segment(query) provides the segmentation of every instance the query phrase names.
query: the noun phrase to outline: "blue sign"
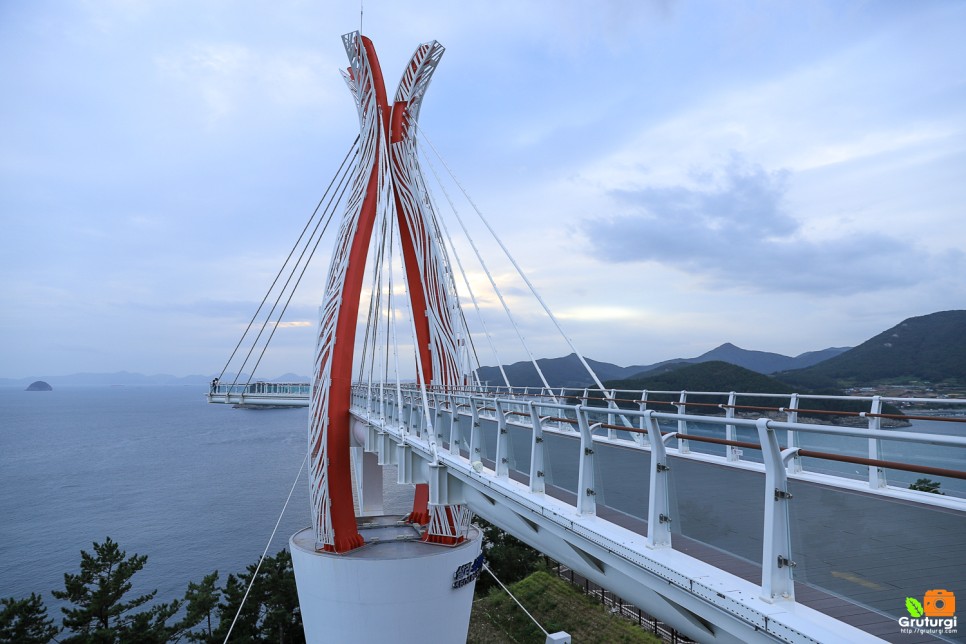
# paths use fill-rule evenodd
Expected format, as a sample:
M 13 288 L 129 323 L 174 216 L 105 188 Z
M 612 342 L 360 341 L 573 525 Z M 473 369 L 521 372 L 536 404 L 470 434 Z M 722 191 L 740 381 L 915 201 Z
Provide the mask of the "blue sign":
M 457 569 L 453 576 L 454 580 L 451 588 L 458 589 L 476 580 L 482 571 L 485 556 L 481 553 L 474 561 L 464 564 Z

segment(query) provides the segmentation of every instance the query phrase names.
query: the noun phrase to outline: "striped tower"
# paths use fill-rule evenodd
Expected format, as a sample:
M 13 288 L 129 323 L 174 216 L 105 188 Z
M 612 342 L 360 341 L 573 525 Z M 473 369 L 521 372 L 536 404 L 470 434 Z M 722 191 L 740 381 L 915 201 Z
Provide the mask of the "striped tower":
M 418 348 L 416 369 L 422 385 L 446 388 L 468 384 L 468 363 L 462 326 L 453 322 L 462 318 L 438 225 L 428 201 L 415 150 L 415 124 L 425 91 L 444 50 L 436 41 L 419 45 L 405 70 L 392 104 L 388 103 L 382 74 L 372 41 L 356 32 L 342 36 L 350 64 L 343 74 L 357 106 L 360 125 L 360 149 L 349 198 L 328 273 L 320 318 L 309 421 L 310 492 L 313 525 L 290 539 L 306 638 L 310 642 L 425 641 L 431 624 L 431 641 L 459 641 L 465 639 L 474 584 L 453 585 L 453 573 L 478 557 L 481 541 L 479 532 L 469 526 L 470 512 L 460 505 L 430 504 L 428 485 L 418 483 L 409 525 L 370 517 L 361 529 L 353 507 L 350 447 L 352 443 L 351 382 L 357 321 L 366 263 L 377 215 L 387 207 L 395 212 Z

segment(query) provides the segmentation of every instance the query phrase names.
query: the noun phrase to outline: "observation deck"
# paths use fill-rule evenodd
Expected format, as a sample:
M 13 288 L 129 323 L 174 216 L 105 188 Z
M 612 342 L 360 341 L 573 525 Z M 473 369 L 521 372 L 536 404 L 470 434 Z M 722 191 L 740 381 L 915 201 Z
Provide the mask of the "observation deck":
M 227 404 L 249 408 L 296 407 L 308 407 L 311 388 L 310 383 L 280 383 L 257 381 L 249 383 L 218 383 L 211 386 L 206 397 L 208 403 Z

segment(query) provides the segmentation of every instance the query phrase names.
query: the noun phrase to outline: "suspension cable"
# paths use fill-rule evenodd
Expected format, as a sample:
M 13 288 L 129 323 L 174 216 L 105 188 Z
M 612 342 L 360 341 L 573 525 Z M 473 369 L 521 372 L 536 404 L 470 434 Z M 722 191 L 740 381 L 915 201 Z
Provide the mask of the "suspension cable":
M 417 122 L 416 126 L 422 134 L 424 138 L 480 219 L 528 287 L 531 293 L 540 304 L 559 332 L 603 394 L 608 403 L 608 408 L 616 408 L 613 398 L 608 392 L 595 372 L 570 337 L 564 330 L 557 318 L 538 292 L 496 232 L 485 217 L 468 192 L 433 144 L 424 131 Z M 622 416 L 622 420 L 629 426 L 632 426 L 628 418 Z
M 556 317 L 530 281 L 501 239 L 472 199 L 468 192 L 455 175 L 452 170 L 426 135 L 424 131 L 420 128 L 421 133 L 435 154 L 468 201 L 480 219 L 528 287 L 531 293 L 538 301 L 559 332 L 577 356 L 582 364 L 597 386 L 603 391 L 604 387 L 594 371 L 587 362 L 572 340 L 564 331 Z
M 499 579 L 493 572 L 485 562 L 483 562 L 482 566 L 493 578 L 507 594 L 524 612 L 545 635 L 549 635 L 549 633 L 536 619 L 522 604 Z
M 516 322 L 502 293 L 489 270 L 476 244 L 463 220 L 460 216 L 443 184 L 439 181 L 439 177 L 431 161 L 427 158 L 426 160 L 451 206 L 454 214 L 484 271 L 517 335 L 529 357 L 545 389 L 556 402 L 556 398 L 526 341 Z
M 290 291 L 287 299 L 265 343 L 253 368 L 246 385 L 250 383 L 252 378 L 265 354 L 270 343 L 273 338 L 284 315 L 300 283 L 303 278 L 314 255 L 332 220 L 334 214 L 338 205 L 342 200 L 349 184 L 347 180 L 348 173 L 344 174 L 340 185 L 341 191 L 337 199 L 330 201 L 329 205 L 326 209 L 328 213 L 325 219 L 325 223 L 321 231 L 317 236 L 313 230 L 313 235 L 315 242 L 309 255 L 302 267 L 301 271 L 295 283 Z M 308 243 L 303 249 L 302 254 L 299 259 L 299 263 L 308 247 Z M 294 270 L 283 288 L 283 292 L 294 274 Z M 316 226 L 316 231 L 322 222 L 321 218 Z M 281 292 L 278 298 L 281 299 Z M 277 299 L 276 306 L 279 303 Z M 272 315 L 270 311 L 269 317 Z M 266 319 L 266 324 L 269 322 Z M 272 311 L 274 311 L 274 305 Z
M 272 532 L 260 558 L 236 613 L 228 630 L 225 637 L 224 643 L 227 644 L 233 629 L 240 615 L 252 588 L 258 576 L 259 571 L 278 529 L 296 486 L 301 476 L 303 470 L 308 459 L 308 451 L 307 451 L 281 511 Z
M 415 316 L 411 304 L 411 297 L 405 298 L 410 320 L 410 330 L 415 359 L 418 386 L 421 398 L 429 443 L 432 456 L 432 465 L 437 465 L 439 461 L 435 431 L 430 414 L 427 391 L 428 384 L 424 374 L 415 322 Z M 402 252 L 400 252 L 400 261 L 403 265 L 403 269 L 405 272 L 405 260 Z M 400 244 L 403 242 L 400 236 Z
M 273 281 L 251 319 L 219 375 L 219 380 L 223 377 L 258 315 L 275 286 L 285 267 L 288 263 L 319 210 L 325 201 L 328 194 L 337 177 L 341 174 L 348 159 L 357 151 L 356 147 L 360 138 L 359 134 L 350 146 L 339 168 L 336 172 L 303 229 L 290 251 L 288 256 L 280 268 Z
M 439 217 L 439 221 L 454 258 L 471 300 L 490 348 L 494 355 L 501 375 L 508 390 L 511 386 L 505 371 L 503 362 L 500 357 L 492 337 L 487 327 L 477 300 L 454 243 L 443 218 Z M 427 163 L 441 188 L 451 208 L 455 211 L 455 205 L 442 184 L 434 166 L 427 158 Z M 471 343 L 478 367 L 479 359 L 475 354 L 475 346 Z M 480 385 L 479 374 L 475 372 L 478 384 Z M 430 195 L 434 202 L 434 209 L 439 210 L 435 205 L 435 199 Z M 464 317 L 464 327 L 469 327 L 466 323 Z

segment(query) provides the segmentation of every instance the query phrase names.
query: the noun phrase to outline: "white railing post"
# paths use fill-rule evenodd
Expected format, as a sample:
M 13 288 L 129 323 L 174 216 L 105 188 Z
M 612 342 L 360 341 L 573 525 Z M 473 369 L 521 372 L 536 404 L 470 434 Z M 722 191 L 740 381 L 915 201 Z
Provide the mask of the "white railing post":
M 735 408 L 737 396 L 736 392 L 732 391 L 729 396 L 725 415 L 727 419 L 733 419 L 735 416 Z M 726 456 L 728 461 L 735 462 L 740 460 L 741 452 L 737 446 L 731 445 L 726 445 Z M 737 441 L 737 435 L 736 426 L 733 424 L 726 424 L 726 439 L 730 441 Z
M 509 439 L 506 418 L 508 412 L 503 409 L 503 404 L 499 399 L 495 399 L 494 404 L 496 409 L 497 423 L 497 428 L 495 466 L 497 476 L 503 478 L 508 477 L 509 470 L 508 455 L 508 443 Z
M 798 423 L 799 393 L 793 393 L 789 403 L 790 407 L 786 412 L 788 423 Z M 787 449 L 793 449 L 800 448 L 798 432 L 793 430 L 787 430 Z M 789 463 L 789 471 L 793 473 L 798 473 L 803 471 L 801 457 L 796 453 Z
M 460 456 L 460 445 L 462 441 L 462 433 L 459 419 L 460 397 L 454 394 L 450 395 L 451 415 L 450 438 L 450 454 Z
M 678 433 L 678 449 L 681 454 L 686 454 L 690 453 L 689 442 L 685 437 L 687 436 L 687 421 L 682 419 L 677 420 Z M 680 393 L 679 401 L 676 407 L 679 414 L 686 414 L 686 408 L 687 392 L 683 390 Z
M 586 413 L 578 404 L 574 409 L 576 413 L 580 435 L 580 443 L 579 468 L 577 492 L 577 507 L 578 513 L 592 515 L 596 514 L 596 491 L 594 485 L 594 447 L 592 433 L 592 429 L 589 424 Z M 593 426 L 597 427 L 599 423 Z
M 545 492 L 545 451 L 542 424 L 538 409 L 534 402 L 528 402 L 533 429 L 532 434 L 530 470 L 530 492 L 542 493 Z
M 415 424 L 417 428 L 416 436 L 422 438 L 427 439 L 431 438 L 427 434 L 427 410 L 425 410 L 421 398 L 417 398 L 416 393 L 413 396 L 413 409 L 418 416 L 418 420 Z
M 646 411 L 648 402 L 647 399 L 648 391 L 644 389 L 641 394 L 641 398 L 639 404 L 639 409 L 642 413 Z M 637 443 L 643 446 L 649 442 L 649 435 L 645 433 L 635 433 L 634 436 Z M 647 427 L 644 416 L 639 417 L 639 429 L 646 431 Z
M 765 494 L 762 557 L 762 599 L 770 603 L 783 600 L 794 600 L 794 581 L 792 569 L 797 565 L 792 559 L 789 505 L 792 497 L 787 490 L 786 462 L 797 453 L 797 449 L 781 451 L 775 430 L 770 428 L 768 419 L 761 418 L 756 421 L 765 467 Z
M 481 428 L 479 411 L 476 398 L 470 397 L 471 414 L 472 418 L 469 447 L 469 459 L 472 465 L 479 461 L 482 465 L 481 437 Z M 485 406 L 485 397 L 482 402 Z
M 612 440 L 617 438 L 617 430 L 612 426 L 616 425 L 616 415 L 610 411 L 607 416 L 607 422 L 609 426 L 607 430 L 608 438 Z M 612 409 L 617 407 L 617 403 L 613 400 L 616 396 L 616 390 L 612 389 L 609 392 L 609 399 L 606 398 L 608 394 L 602 391 L 602 395 L 607 399 L 608 408 Z
M 885 488 L 887 484 L 885 472 L 882 468 L 870 465 L 868 470 L 869 484 L 870 488 L 875 489 Z M 869 450 L 869 459 L 878 460 L 881 458 L 881 442 L 879 438 L 870 438 L 868 442 Z M 868 416 L 868 429 L 872 431 L 877 431 L 881 430 L 881 418 L 877 416 Z M 871 409 L 871 414 L 881 414 L 882 402 L 880 396 L 874 396 L 872 400 Z
M 440 420 L 443 413 L 442 405 L 436 392 L 430 394 L 432 403 L 431 404 L 434 409 L 433 421 L 432 426 L 435 433 L 436 441 L 440 448 L 442 447 L 443 439 L 443 434 L 441 430 L 441 425 Z
M 411 407 L 409 401 L 408 393 L 402 397 L 400 404 L 400 420 L 401 434 L 405 436 L 411 433 L 410 425 L 411 419 Z
M 644 417 L 651 448 L 650 478 L 648 508 L 648 523 L 645 544 L 647 548 L 671 548 L 671 519 L 669 511 L 669 468 L 666 462 L 667 458 L 665 442 L 675 437 L 677 433 L 670 433 L 663 437 L 653 410 L 647 410 Z

